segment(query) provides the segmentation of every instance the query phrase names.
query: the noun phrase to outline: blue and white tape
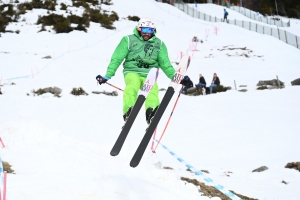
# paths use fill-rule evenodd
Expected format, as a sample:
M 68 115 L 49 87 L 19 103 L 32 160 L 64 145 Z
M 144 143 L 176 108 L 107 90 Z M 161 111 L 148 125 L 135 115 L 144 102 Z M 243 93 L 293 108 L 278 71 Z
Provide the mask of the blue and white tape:
M 231 192 L 222 186 L 216 183 L 210 178 L 204 175 L 201 171 L 197 170 L 191 165 L 185 162 L 182 158 L 178 157 L 175 153 L 170 150 L 164 145 L 160 143 L 159 144 L 166 150 L 180 162 L 184 164 L 185 164 L 186 167 L 195 173 L 195 175 L 200 176 L 206 182 L 210 185 L 211 185 L 217 189 L 228 197 L 232 199 L 233 200 L 242 200 L 242 199 Z M 157 142 L 158 142 L 158 140 L 154 140 Z

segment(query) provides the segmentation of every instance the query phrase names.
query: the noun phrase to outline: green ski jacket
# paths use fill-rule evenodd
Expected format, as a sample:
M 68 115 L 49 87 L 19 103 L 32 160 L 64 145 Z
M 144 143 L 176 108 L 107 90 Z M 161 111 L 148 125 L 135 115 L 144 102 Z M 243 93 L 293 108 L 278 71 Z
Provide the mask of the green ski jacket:
M 110 78 L 114 76 L 116 71 L 123 61 L 123 74 L 125 75 L 129 72 L 133 72 L 138 74 L 143 77 L 146 77 L 151 68 L 161 68 L 168 78 L 172 79 L 175 73 L 175 70 L 172 65 L 171 65 L 166 46 L 160 39 L 155 36 L 156 32 L 155 30 L 153 37 L 146 41 L 142 38 L 135 27 L 132 35 L 124 36 L 118 45 L 113 54 L 110 62 L 107 69 L 106 76 Z

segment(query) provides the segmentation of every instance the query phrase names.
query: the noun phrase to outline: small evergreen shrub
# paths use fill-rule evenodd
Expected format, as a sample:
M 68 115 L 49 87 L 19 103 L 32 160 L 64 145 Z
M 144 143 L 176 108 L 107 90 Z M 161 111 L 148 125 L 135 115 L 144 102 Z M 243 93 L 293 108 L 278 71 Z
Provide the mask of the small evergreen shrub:
M 231 87 L 225 87 L 222 85 L 220 85 L 218 86 L 212 90 L 212 93 L 225 92 L 228 90 L 231 90 Z
M 77 0 L 72 0 L 72 6 L 79 7 L 81 6 L 87 9 L 90 9 L 90 7 L 88 3 L 86 1 L 82 0 L 76 1 Z
M 88 14 L 84 13 L 82 17 L 76 15 L 72 15 L 68 16 L 68 20 L 69 19 L 71 23 L 84 25 L 84 26 L 89 27 L 90 23 L 89 17 Z
M 56 32 L 57 33 L 68 33 L 74 30 L 73 29 L 70 25 L 71 25 L 71 23 L 69 19 L 64 17 L 63 15 L 51 14 L 47 16 L 45 16 L 39 17 L 37 23 L 38 24 L 42 24 L 42 26 L 53 26 L 53 28 Z
M 85 95 L 89 95 L 83 90 L 84 89 L 80 87 L 78 88 L 73 88 L 71 92 L 71 94 L 75 95 L 76 96 Z
M 59 4 L 61 5 L 61 10 L 67 10 L 67 5 L 63 3 Z
M 34 90 L 32 91 L 33 93 L 38 95 L 38 96 L 43 94 L 47 92 L 43 89 L 41 88 L 36 91 Z
M 13 8 L 13 5 L 9 4 L 2 4 L 4 5 L 0 5 L 0 32 L 10 32 L 6 30 L 7 25 L 11 22 L 17 22 L 18 17 L 16 16 L 16 12 Z M 4 9 L 7 9 L 5 12 Z
M 109 5 L 113 5 L 114 4 L 110 1 L 112 0 L 101 0 L 101 4 Z
M 31 0 L 33 1 L 29 2 L 22 3 L 18 5 L 18 9 L 24 14 L 26 13 L 26 10 L 32 10 L 33 8 L 38 9 L 45 9 L 55 11 L 55 6 L 57 5 L 56 0 L 43 0 L 45 1 L 39 0 Z
M 7 162 L 2 161 L 3 169 L 3 171 L 6 171 L 7 173 L 11 173 L 15 174 L 13 169 L 11 168 L 12 166 Z
M 136 16 L 130 16 L 130 14 L 127 18 L 129 19 L 127 20 L 138 22 L 140 19 L 140 17 Z
M 99 1 L 97 0 L 84 0 L 88 3 L 91 3 L 93 6 L 98 5 L 99 5 Z
M 258 90 L 264 90 L 269 88 L 266 86 L 261 86 L 256 89 Z

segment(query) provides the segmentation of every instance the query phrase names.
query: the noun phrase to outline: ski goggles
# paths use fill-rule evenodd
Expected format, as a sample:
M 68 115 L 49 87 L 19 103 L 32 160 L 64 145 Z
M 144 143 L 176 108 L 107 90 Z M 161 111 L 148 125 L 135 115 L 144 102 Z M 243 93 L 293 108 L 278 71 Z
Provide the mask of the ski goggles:
M 146 33 L 153 34 L 155 29 L 154 28 L 146 27 L 141 27 L 141 31 L 144 35 Z

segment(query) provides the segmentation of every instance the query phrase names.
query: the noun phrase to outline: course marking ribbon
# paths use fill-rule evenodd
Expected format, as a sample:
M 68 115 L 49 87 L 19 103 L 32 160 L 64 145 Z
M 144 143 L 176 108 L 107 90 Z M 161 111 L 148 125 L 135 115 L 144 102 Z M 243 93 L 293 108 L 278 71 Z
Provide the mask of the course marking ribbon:
M 242 200 L 242 199 L 220 185 L 216 183 L 210 178 L 204 175 L 201 171 L 197 170 L 191 165 L 185 162 L 182 158 L 178 157 L 175 153 L 170 150 L 164 145 L 160 143 L 161 146 L 165 149 L 180 162 L 184 164 L 186 167 L 195 173 L 195 175 L 200 176 L 203 180 L 211 185 L 217 189 L 228 197 L 232 199 L 233 200 Z M 158 142 L 158 140 L 156 140 L 154 141 Z

